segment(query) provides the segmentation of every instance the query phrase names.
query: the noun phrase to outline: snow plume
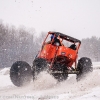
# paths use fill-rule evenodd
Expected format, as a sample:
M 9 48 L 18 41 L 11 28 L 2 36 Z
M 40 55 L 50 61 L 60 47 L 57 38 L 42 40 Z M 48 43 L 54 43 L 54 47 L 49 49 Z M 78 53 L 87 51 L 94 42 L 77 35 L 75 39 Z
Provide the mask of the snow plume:
M 96 88 L 100 87 L 100 80 L 99 82 L 100 75 L 99 70 L 95 70 L 91 73 L 87 74 L 87 77 L 78 82 L 76 80 L 76 75 L 69 75 L 68 79 L 62 82 L 57 82 L 57 81 L 53 76 L 49 74 L 45 71 L 42 72 L 38 75 L 36 80 L 32 81 L 27 86 L 21 87 L 17 87 L 13 85 L 10 81 L 9 75 L 8 74 L 4 75 L 0 75 L 0 81 L 2 81 L 2 84 L 0 84 L 0 96 L 11 96 L 13 95 L 21 97 L 24 95 L 27 96 L 34 96 L 35 99 L 31 98 L 32 99 L 25 99 L 27 100 L 57 100 L 55 99 L 60 100 L 65 100 L 67 98 L 69 100 L 75 100 L 73 99 L 77 100 L 77 98 L 82 97 L 84 95 L 86 95 L 92 92 Z M 3 85 L 2 87 L 4 81 L 5 85 L 5 88 Z M 8 99 L 11 100 L 16 100 L 16 98 L 14 99 Z M 24 100 L 23 98 L 20 100 Z M 6 81 L 7 79 L 7 83 Z M 1 100 L 3 100 L 2 98 Z M 50 96 L 50 99 L 49 98 Z
M 76 80 L 76 75 L 69 78 L 70 79 L 63 82 L 61 82 L 59 87 L 64 88 L 62 89 L 66 88 L 66 91 L 71 92 L 79 91 L 83 91 L 88 90 L 95 87 L 100 86 L 100 81 L 98 81 L 98 80 L 100 76 L 100 74 L 96 71 L 95 71 L 92 73 L 87 74 L 87 76 L 80 81 L 78 83 Z
M 54 77 L 45 71 L 42 72 L 38 75 L 36 80 L 32 83 L 34 85 L 32 86 L 34 90 L 35 88 L 37 91 L 37 89 L 41 90 L 45 89 L 43 90 L 50 88 L 55 87 L 57 83 L 57 81 L 58 80 L 54 79 Z

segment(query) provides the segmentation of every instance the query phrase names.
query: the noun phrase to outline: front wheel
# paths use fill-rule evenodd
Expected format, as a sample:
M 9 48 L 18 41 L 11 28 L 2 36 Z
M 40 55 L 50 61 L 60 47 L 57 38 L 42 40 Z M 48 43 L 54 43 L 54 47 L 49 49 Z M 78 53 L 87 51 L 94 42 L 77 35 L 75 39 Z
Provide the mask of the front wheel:
M 93 71 L 92 63 L 91 59 L 86 57 L 81 57 L 83 58 L 79 59 L 77 67 L 77 69 L 79 72 L 77 75 L 76 80 L 77 78 L 77 81 L 81 80 L 82 78 L 86 76 L 86 74 Z
M 31 81 L 32 75 L 31 66 L 26 62 L 22 61 L 18 61 L 16 62 L 11 66 L 10 73 L 10 78 L 12 82 L 14 85 L 19 87 L 27 84 Z

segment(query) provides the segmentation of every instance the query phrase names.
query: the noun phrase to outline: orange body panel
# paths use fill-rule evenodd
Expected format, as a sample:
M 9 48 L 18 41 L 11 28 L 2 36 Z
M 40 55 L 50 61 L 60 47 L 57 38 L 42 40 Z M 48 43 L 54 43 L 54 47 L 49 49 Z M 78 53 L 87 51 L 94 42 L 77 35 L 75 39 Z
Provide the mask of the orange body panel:
M 45 46 L 44 44 L 42 51 L 40 53 L 39 57 L 44 58 L 48 60 L 50 60 L 55 56 L 56 50 L 56 46 L 50 44 L 46 44 Z
M 74 60 L 72 61 L 76 60 L 77 55 L 76 50 L 71 49 L 63 46 L 60 46 L 57 52 L 57 56 L 61 55 L 64 56 L 68 57 L 69 59 L 70 60 Z
M 69 61 L 70 59 L 71 63 L 70 65 L 72 65 L 75 60 L 76 60 L 77 56 L 76 50 L 73 50 L 69 48 L 63 46 L 59 46 L 57 50 L 57 46 L 51 45 L 52 44 L 47 44 L 45 45 L 44 46 L 40 53 L 39 57 L 47 59 L 49 61 L 54 58 L 55 54 L 57 55 L 55 56 L 66 56 L 68 59 Z

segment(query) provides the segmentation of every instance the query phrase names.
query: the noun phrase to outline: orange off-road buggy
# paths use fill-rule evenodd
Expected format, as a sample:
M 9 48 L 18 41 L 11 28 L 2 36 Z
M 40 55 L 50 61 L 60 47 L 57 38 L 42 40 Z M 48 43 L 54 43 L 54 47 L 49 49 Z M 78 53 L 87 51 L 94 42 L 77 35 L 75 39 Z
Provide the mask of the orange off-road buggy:
M 80 58 L 77 62 L 78 55 L 78 51 L 81 44 L 81 41 L 72 37 L 69 36 L 61 33 L 59 32 L 48 32 L 48 33 L 42 45 L 41 49 L 37 55 L 36 56 L 33 62 L 33 66 L 32 67 L 27 63 L 23 61 L 18 61 L 13 64 L 10 70 L 10 77 L 13 84 L 17 86 L 21 86 L 31 81 L 32 76 L 34 81 L 34 78 L 35 80 L 37 73 L 38 75 L 41 71 L 45 70 L 52 75 L 59 81 L 61 81 L 67 79 L 69 73 L 70 74 L 76 74 L 76 78 L 78 82 L 85 74 L 93 70 L 92 65 L 91 59 L 86 57 L 84 57 Z M 51 40 L 50 38 L 51 36 Z

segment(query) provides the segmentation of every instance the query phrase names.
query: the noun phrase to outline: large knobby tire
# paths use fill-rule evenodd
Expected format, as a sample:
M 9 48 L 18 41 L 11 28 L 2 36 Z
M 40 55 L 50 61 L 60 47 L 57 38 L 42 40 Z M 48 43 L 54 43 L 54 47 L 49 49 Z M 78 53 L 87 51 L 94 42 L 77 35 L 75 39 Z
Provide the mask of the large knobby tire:
M 66 80 L 68 78 L 68 74 L 64 73 L 63 74 L 59 73 L 56 73 L 52 74 L 57 81 L 60 82 Z
M 23 86 L 27 84 L 31 81 L 32 77 L 32 73 L 31 66 L 26 62 L 22 61 L 18 61 L 16 62 L 11 66 L 10 73 L 10 78 L 12 82 L 15 86 L 19 86 L 17 87 Z
M 48 65 L 47 61 L 44 59 L 43 58 L 35 58 L 35 60 L 33 61 L 33 66 L 32 69 L 33 69 L 33 74 L 35 73 L 39 74 L 42 71 L 47 69 L 47 65 Z M 34 76 L 34 75 L 33 75 Z
M 79 72 L 77 75 L 76 79 L 78 80 L 76 81 L 80 81 L 83 77 L 86 77 L 86 74 L 93 71 L 92 63 L 91 59 L 86 57 L 81 57 L 83 58 L 80 58 L 78 62 L 77 69 Z

